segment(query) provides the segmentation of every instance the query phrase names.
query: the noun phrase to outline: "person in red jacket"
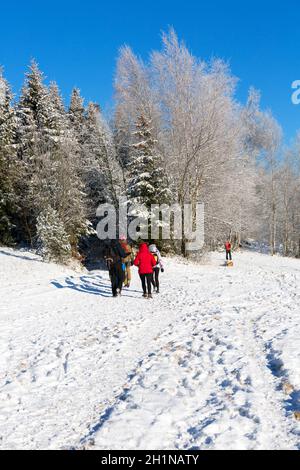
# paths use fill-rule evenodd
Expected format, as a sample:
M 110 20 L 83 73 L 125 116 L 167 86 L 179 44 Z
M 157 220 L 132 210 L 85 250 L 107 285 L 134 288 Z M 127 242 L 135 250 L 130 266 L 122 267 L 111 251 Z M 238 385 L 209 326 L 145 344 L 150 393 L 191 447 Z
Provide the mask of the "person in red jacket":
M 139 250 L 136 256 L 133 264 L 139 268 L 139 273 L 142 284 L 143 292 L 143 297 L 148 298 L 152 298 L 151 285 L 152 285 L 153 269 L 157 263 L 154 257 L 150 252 L 146 243 L 141 243 Z
M 231 262 L 232 258 L 232 248 L 231 244 L 229 240 L 228 239 L 225 243 L 226 256 L 226 260 L 228 260 L 228 258 Z

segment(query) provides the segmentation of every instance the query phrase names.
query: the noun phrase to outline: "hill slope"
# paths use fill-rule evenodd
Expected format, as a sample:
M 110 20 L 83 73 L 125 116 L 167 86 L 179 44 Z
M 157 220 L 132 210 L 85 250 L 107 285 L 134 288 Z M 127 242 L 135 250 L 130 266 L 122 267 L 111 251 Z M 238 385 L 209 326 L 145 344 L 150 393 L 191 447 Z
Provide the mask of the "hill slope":
M 210 265 L 197 266 L 176 260 L 167 260 L 165 273 L 161 275 L 162 292 L 152 300 L 141 299 L 140 282 L 135 272 L 133 286 L 117 299 L 111 298 L 107 272 L 97 271 L 86 274 L 78 274 L 66 268 L 41 262 L 38 256 L 29 253 L 0 248 L 0 448 L 81 448 L 240 449 L 300 449 L 300 422 L 294 418 L 294 412 L 300 409 L 300 261 L 251 253 L 236 254 L 234 269 L 222 267 L 223 255 L 213 253 Z

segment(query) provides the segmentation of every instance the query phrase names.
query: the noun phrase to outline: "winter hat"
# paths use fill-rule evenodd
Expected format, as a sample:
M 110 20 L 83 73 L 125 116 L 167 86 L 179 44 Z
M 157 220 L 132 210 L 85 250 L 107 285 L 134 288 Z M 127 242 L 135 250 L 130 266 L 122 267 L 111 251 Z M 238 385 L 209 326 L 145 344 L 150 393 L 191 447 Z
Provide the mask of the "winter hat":
M 122 236 L 121 234 L 119 238 L 121 241 L 125 241 L 126 240 L 126 236 L 122 234 Z
M 151 244 L 149 247 L 150 252 L 154 253 L 157 252 L 157 248 L 155 244 Z

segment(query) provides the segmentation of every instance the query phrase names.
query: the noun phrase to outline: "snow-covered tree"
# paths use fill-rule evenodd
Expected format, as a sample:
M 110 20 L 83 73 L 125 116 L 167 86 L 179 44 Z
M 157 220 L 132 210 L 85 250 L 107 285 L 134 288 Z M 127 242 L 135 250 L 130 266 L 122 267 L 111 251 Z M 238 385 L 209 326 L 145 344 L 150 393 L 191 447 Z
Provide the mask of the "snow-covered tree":
M 300 211 L 299 213 L 300 202 L 300 134 L 298 134 L 291 148 L 286 149 L 284 153 L 284 158 L 278 162 L 277 175 L 277 225 L 276 229 L 277 237 L 277 244 L 285 256 L 295 256 L 300 257 Z
M 68 114 L 71 125 L 78 139 L 79 143 L 81 143 L 81 137 L 82 131 L 85 121 L 85 113 L 84 100 L 81 96 L 79 88 L 74 88 L 72 91 L 69 109 Z
M 151 71 L 149 67 L 144 64 L 142 60 L 138 58 L 128 46 L 121 48 L 117 66 L 117 74 L 115 82 L 116 95 L 116 104 L 114 118 L 114 134 L 118 156 L 124 171 L 124 180 L 126 181 L 128 175 L 127 170 L 131 163 L 130 154 L 131 146 L 135 141 L 134 133 L 137 122 L 141 115 L 151 122 L 152 134 L 153 138 L 157 140 L 156 144 L 160 152 L 160 140 L 158 136 L 160 129 L 161 122 L 158 96 L 155 90 L 151 86 Z
M 67 233 L 73 250 L 76 251 L 76 246 L 79 238 L 86 230 L 86 203 L 83 184 L 80 179 L 79 172 L 80 165 L 79 158 L 78 142 L 76 136 L 76 131 L 68 117 L 57 85 L 52 83 L 49 89 L 43 82 L 43 75 L 34 61 L 28 73 L 17 108 L 18 126 L 17 139 L 19 160 L 21 165 L 17 187 L 20 198 L 19 220 L 23 235 L 30 243 L 34 244 L 36 237 L 37 217 L 49 207 L 57 211 Z
M 191 54 L 183 43 L 179 41 L 172 29 L 168 34 L 163 35 L 163 46 L 161 51 L 152 53 L 149 64 L 146 65 L 136 58 L 129 48 L 122 48 L 118 64 L 116 81 L 117 105 L 115 124 L 122 136 L 122 148 L 126 148 L 126 142 L 132 144 L 132 137 L 125 133 L 131 128 L 131 133 L 137 118 L 141 115 L 150 120 L 157 148 L 162 158 L 173 194 L 179 204 L 205 202 L 206 239 L 207 245 L 223 240 L 233 231 L 240 231 L 245 225 L 243 214 L 248 204 L 245 196 L 243 200 L 244 207 L 236 210 L 241 192 L 252 197 L 255 187 L 252 180 L 253 167 L 244 147 L 244 129 L 241 121 L 241 110 L 234 97 L 236 79 L 232 75 L 227 64 L 219 60 L 214 60 L 208 64 L 200 61 Z M 245 174 L 245 180 L 240 179 Z
M 39 214 L 37 221 L 37 228 L 38 246 L 41 253 L 45 260 L 52 261 L 50 260 L 63 263 L 69 260 L 71 256 L 71 245 L 63 223 L 57 211 L 50 206 L 48 206 Z
M 153 137 L 152 133 L 151 124 L 142 114 L 137 121 L 136 126 L 136 130 L 134 133 L 135 139 L 135 143 L 133 143 L 129 163 L 130 170 L 129 171 L 130 177 L 127 192 L 130 202 L 134 204 L 144 204 L 148 209 L 153 204 L 166 204 L 171 201 L 171 195 L 167 178 L 163 165 L 161 156 L 158 153 L 156 146 L 156 141 Z
M 64 226 L 74 253 L 76 253 L 79 238 L 87 233 L 89 229 L 89 224 L 87 218 L 87 202 L 84 190 L 84 186 L 78 173 L 78 164 L 77 144 L 69 140 L 61 143 L 54 148 L 50 149 L 46 146 L 41 145 L 37 154 L 36 159 L 37 167 L 30 181 L 29 196 L 31 203 L 31 210 L 36 218 L 49 207 L 51 207 L 56 210 Z
M 131 204 L 138 203 L 149 209 L 151 205 L 175 202 L 180 204 L 205 202 L 205 240 L 207 249 L 217 247 L 228 237 L 238 245 L 244 237 L 253 236 L 268 243 L 272 254 L 278 249 L 287 255 L 300 256 L 300 221 L 298 208 L 300 204 L 300 136 L 292 147 L 282 154 L 280 127 L 270 112 L 262 111 L 260 107 L 260 93 L 250 88 L 247 104 L 243 106 L 236 101 L 235 92 L 236 80 L 226 63 L 217 58 L 207 63 L 193 56 L 186 46 L 172 29 L 162 37 L 162 49 L 152 53 L 148 62 L 142 62 L 127 45 L 121 49 L 117 67 L 114 121 L 111 128 L 104 119 L 98 105 L 92 102 L 86 107 L 77 87 L 72 92 L 70 107 L 66 109 L 57 84 L 46 85 L 43 74 L 35 62 L 31 63 L 18 102 L 12 107 L 12 96 L 9 86 L 0 72 L 0 243 L 9 243 L 11 232 L 17 241 L 36 243 L 38 221 L 48 214 L 62 227 L 71 247 L 71 252 L 75 253 L 81 236 L 89 231 L 89 222 L 96 222 L 95 213 L 98 205 L 107 201 L 117 206 L 119 194 L 126 195 Z M 181 249 L 184 254 L 184 240 Z
M 52 136 L 51 119 L 53 110 L 48 89 L 44 83 L 44 77 L 36 62 L 32 60 L 29 70 L 26 74 L 24 85 L 22 89 L 19 101 L 16 107 L 17 125 L 16 141 L 18 154 L 19 165 L 19 169 L 16 187 L 19 203 L 18 217 L 19 237 L 33 244 L 33 238 L 35 233 L 36 215 L 33 209 L 32 194 L 30 190 L 31 186 L 31 181 L 38 167 L 39 153 L 41 146 L 49 145 Z M 42 186 L 43 181 L 39 182 Z
M 120 166 L 117 160 L 112 134 L 108 126 L 102 117 L 99 106 L 94 103 L 89 103 L 86 117 L 81 132 L 82 149 L 80 158 L 82 167 L 82 175 L 85 185 L 85 189 L 89 201 L 91 217 L 94 219 L 98 205 L 106 202 L 111 203 L 117 206 L 117 199 L 120 192 L 121 180 L 121 171 Z
M 49 89 L 49 92 L 51 104 L 51 135 L 53 143 L 57 143 L 71 138 L 75 138 L 75 132 L 72 133 L 70 123 L 68 117 L 59 88 L 56 82 L 51 82 Z
M 11 233 L 13 226 L 12 220 L 16 209 L 16 197 L 14 191 L 14 182 L 16 170 L 16 149 L 15 145 L 16 123 L 15 113 L 12 104 L 12 94 L 8 83 L 4 78 L 0 68 L 0 243 L 8 244 L 12 242 L 12 235 Z
M 150 224 L 150 220 L 147 213 L 151 209 L 151 205 L 159 205 L 171 203 L 172 195 L 170 191 L 167 177 L 163 165 L 162 159 L 157 150 L 156 141 L 153 137 L 152 133 L 151 122 L 141 115 L 136 122 L 136 129 L 134 133 L 135 142 L 132 145 L 129 163 L 129 178 L 127 190 L 128 199 L 131 206 L 131 214 L 142 218 L 148 226 L 148 234 L 151 238 Z M 140 209 L 134 209 L 138 205 L 143 205 L 147 210 L 146 214 Z M 161 226 L 160 221 L 158 220 L 156 225 Z
M 270 112 L 265 113 L 261 113 L 259 122 L 260 128 L 260 134 L 262 141 L 261 150 L 258 161 L 260 165 L 264 170 L 262 179 L 258 184 L 261 200 L 263 210 L 261 214 L 261 220 L 265 219 L 267 221 L 268 225 L 270 253 L 274 255 L 277 249 L 277 232 L 278 220 L 279 190 L 278 181 L 279 161 L 278 159 L 282 136 L 282 131 L 279 125 Z
M 46 142 L 52 137 L 55 114 L 50 95 L 49 90 L 44 83 L 44 75 L 40 70 L 36 62 L 32 61 L 26 76 L 25 83 L 23 87 L 17 108 L 18 126 L 18 140 L 19 150 L 22 159 L 34 159 L 35 147 L 39 140 Z

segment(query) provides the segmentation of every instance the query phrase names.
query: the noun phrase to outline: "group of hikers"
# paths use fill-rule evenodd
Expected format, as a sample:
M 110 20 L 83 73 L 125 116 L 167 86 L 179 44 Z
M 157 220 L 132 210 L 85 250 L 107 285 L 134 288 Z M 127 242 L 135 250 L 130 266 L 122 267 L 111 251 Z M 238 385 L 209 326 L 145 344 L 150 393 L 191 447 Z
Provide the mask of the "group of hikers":
M 164 272 L 164 268 L 162 258 L 160 252 L 155 243 L 149 244 L 145 242 L 140 243 L 138 252 L 135 256 L 132 247 L 127 240 L 125 236 L 121 235 L 119 240 L 111 240 L 105 251 L 104 256 L 109 272 L 112 288 L 113 297 L 117 297 L 121 295 L 123 286 L 129 288 L 131 281 L 131 266 L 138 266 L 139 275 L 141 280 L 143 292 L 143 298 L 152 299 L 152 285 L 155 293 L 159 293 L 159 272 Z
M 105 251 L 104 256 L 109 272 L 112 288 L 112 293 L 113 297 L 117 297 L 121 295 L 123 286 L 129 288 L 131 281 L 131 268 L 133 265 L 137 267 L 141 281 L 143 293 L 143 298 L 152 299 L 152 285 L 155 293 L 159 293 L 159 276 L 160 272 L 164 272 L 164 266 L 160 252 L 155 243 L 148 244 L 147 242 L 140 242 L 137 254 L 134 255 L 133 249 L 124 235 L 120 235 L 119 240 L 111 240 Z M 226 259 L 232 261 L 232 249 L 230 241 L 228 239 L 225 243 Z

